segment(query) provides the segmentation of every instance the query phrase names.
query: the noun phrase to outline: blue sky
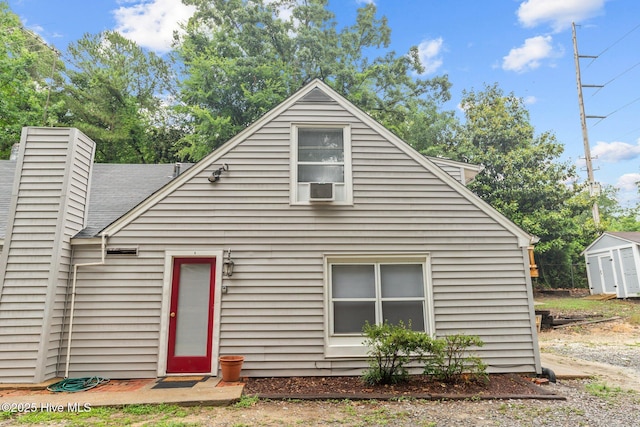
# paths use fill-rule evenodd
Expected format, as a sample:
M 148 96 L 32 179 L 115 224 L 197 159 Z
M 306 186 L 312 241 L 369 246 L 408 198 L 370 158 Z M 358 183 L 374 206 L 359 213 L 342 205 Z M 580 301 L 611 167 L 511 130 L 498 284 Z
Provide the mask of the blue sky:
M 640 181 L 640 6 L 636 0 L 331 0 L 328 7 L 336 14 L 339 26 L 352 24 L 358 7 L 371 2 L 376 4 L 380 15 L 385 15 L 392 30 L 392 48 L 400 55 L 415 45 L 420 47 L 427 77 L 447 73 L 452 84 L 452 101 L 444 107 L 456 110 L 463 90 L 482 90 L 486 84 L 497 83 L 507 93 L 511 92 L 525 100 L 537 133 L 551 131 L 565 147 L 563 159 L 577 165 L 584 181 L 584 151 L 579 112 L 570 22 L 576 22 L 579 53 L 583 55 L 598 55 L 597 59 L 580 59 L 582 84 L 602 84 L 604 88 L 583 88 L 586 115 L 607 116 L 604 120 L 587 119 L 589 139 L 597 181 L 620 188 L 620 202 L 634 205 L 640 202 L 635 182 Z M 61 51 L 84 34 L 116 29 L 143 46 L 160 53 L 166 52 L 177 21 L 188 19 L 191 11 L 177 0 L 8 0 L 11 10 L 20 16 L 25 25 Z

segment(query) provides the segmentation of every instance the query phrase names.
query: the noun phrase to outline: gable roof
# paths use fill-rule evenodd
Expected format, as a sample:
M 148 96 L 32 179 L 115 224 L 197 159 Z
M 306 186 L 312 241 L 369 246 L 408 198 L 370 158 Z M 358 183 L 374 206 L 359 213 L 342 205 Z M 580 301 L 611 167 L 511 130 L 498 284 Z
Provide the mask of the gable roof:
M 132 209 L 152 194 L 161 188 L 174 178 L 175 164 L 107 164 L 97 163 L 93 165 L 87 223 L 86 228 L 79 232 L 75 237 L 93 237 L 104 228 Z M 192 164 L 181 164 L 188 168 Z
M 611 235 L 628 241 L 634 243 L 639 243 L 640 245 L 640 232 L 606 232 L 606 234 L 610 234 Z
M 606 236 L 614 237 L 630 243 L 640 244 L 640 232 L 605 232 L 597 238 L 589 245 L 582 251 L 581 255 L 583 255 L 587 252 L 593 247 L 602 239 Z
M 531 236 L 473 193 L 461 183 L 452 177 L 433 162 L 419 153 L 402 140 L 319 79 L 315 79 L 260 118 L 196 164 L 183 174 L 172 181 L 101 231 L 101 235 L 112 235 L 116 233 L 185 183 L 208 168 L 252 134 L 299 101 L 307 101 L 311 99 L 317 102 L 329 101 L 336 102 L 342 107 L 377 132 L 394 145 L 443 181 L 452 187 L 470 202 L 518 237 L 520 246 L 525 246 L 537 241 L 535 237 Z
M 480 173 L 484 168 L 483 166 L 457 161 L 452 160 L 439 157 L 425 156 L 435 164 L 440 167 L 444 169 L 449 168 L 456 168 L 461 169 L 461 182 L 466 185 L 473 181 L 476 175 Z

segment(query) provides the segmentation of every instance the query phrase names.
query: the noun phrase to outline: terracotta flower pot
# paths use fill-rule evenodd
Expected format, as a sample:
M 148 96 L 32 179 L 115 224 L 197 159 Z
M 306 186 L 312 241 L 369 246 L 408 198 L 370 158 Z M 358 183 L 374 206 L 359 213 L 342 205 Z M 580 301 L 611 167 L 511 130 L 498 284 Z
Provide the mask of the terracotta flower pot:
M 236 382 L 240 380 L 240 374 L 242 366 L 244 360 L 244 356 L 232 355 L 227 356 L 219 356 L 220 367 L 222 375 L 222 380 L 226 382 Z

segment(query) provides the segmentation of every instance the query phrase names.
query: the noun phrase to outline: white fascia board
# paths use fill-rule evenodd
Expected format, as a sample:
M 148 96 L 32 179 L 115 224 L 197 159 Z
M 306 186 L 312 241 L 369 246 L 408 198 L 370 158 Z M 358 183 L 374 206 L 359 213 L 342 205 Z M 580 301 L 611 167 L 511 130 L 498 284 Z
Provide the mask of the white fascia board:
M 528 234 L 495 209 L 481 199 L 459 182 L 409 145 L 319 79 L 315 79 L 268 112 L 254 123 L 246 128 L 231 139 L 152 195 L 137 206 L 101 231 L 99 235 L 112 235 L 116 233 L 186 182 L 202 172 L 252 134 L 289 108 L 313 89 L 317 88 L 328 94 L 337 103 L 384 137 L 389 141 L 443 181 L 451 186 L 470 202 L 494 219 L 517 237 L 520 246 L 529 246 L 535 242 L 535 236 Z
M 288 98 L 268 112 L 255 122 L 240 132 L 224 144 L 195 164 L 185 172 L 175 178 L 120 218 L 102 230 L 98 235 L 105 235 L 109 236 L 115 234 L 150 208 L 170 194 L 186 182 L 202 172 L 252 134 L 279 115 L 291 106 L 310 91 L 319 86 L 320 80 L 315 80 Z
M 589 252 L 592 247 L 603 238 L 606 236 L 619 240 L 622 242 L 626 242 L 626 244 L 622 243 L 624 244 L 618 245 L 624 247 L 633 245 L 638 244 L 638 243 L 628 239 L 615 235 L 611 234 L 607 232 L 605 232 L 598 237 L 589 245 L 581 252 L 581 255 L 585 255 L 588 251 Z M 608 249 L 602 249 L 604 250 L 608 250 L 612 248 L 606 248 Z
M 329 92 L 340 105 L 369 126 L 379 133 L 398 148 L 422 165 L 428 170 L 453 188 L 470 202 L 495 220 L 501 225 L 514 234 L 518 239 L 518 243 L 520 247 L 530 246 L 540 240 L 536 236 L 530 235 L 490 205 L 484 201 L 465 186 L 436 165 L 433 161 L 419 153 L 408 144 L 357 107 L 351 103 L 328 86 L 321 82 L 317 82 L 322 84 L 321 89 Z
M 101 237 L 94 237 L 90 238 L 72 238 L 69 243 L 73 246 L 80 246 L 101 245 L 102 241 Z

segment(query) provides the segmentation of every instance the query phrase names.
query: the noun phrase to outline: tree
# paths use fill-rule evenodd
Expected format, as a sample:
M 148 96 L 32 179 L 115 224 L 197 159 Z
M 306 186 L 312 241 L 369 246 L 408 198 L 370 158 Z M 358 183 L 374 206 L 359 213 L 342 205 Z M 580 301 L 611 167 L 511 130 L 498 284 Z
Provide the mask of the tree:
M 480 92 L 464 91 L 461 105 L 466 119 L 458 130 L 458 141 L 454 144 L 448 142 L 440 146 L 444 154 L 454 159 L 482 165 L 484 169 L 469 186 L 472 191 L 526 231 L 540 238 L 540 242 L 536 246 L 537 263 L 541 266 L 544 281 L 551 285 L 560 286 L 571 284 L 571 265 L 581 262 L 580 252 L 598 233 L 590 214 L 590 206 L 593 202 L 579 186 L 566 184 L 576 179 L 575 168 L 558 160 L 564 148 L 549 131 L 536 135 L 523 101 L 512 93 L 507 95 L 495 84 Z
M 61 80 L 59 72 L 63 67 L 53 48 L 49 47 L 40 37 L 23 27 L 18 16 L 12 13 L 5 2 L 0 2 L 0 73 L 2 77 L 0 84 L 0 158 L 8 158 L 13 144 L 20 141 L 21 129 L 25 126 L 54 125 L 57 121 L 57 113 L 62 107 L 54 99 Z
M 603 187 L 600 197 L 597 199 L 599 204 L 603 230 L 612 231 L 624 231 L 629 232 L 636 231 L 640 231 L 640 203 L 635 206 L 623 207 L 617 200 L 618 189 L 612 186 L 608 185 Z
M 112 31 L 106 31 L 95 35 L 85 34 L 83 38 L 69 46 L 68 55 L 70 66 L 67 72 L 69 82 L 66 86 L 67 123 L 80 129 L 96 142 L 96 162 L 134 163 L 153 163 L 173 161 L 175 157 L 173 138 L 180 139 L 184 131 L 180 121 L 173 116 L 167 101 L 174 91 L 174 75 L 169 63 L 151 52 L 146 52 L 135 43 Z
M 431 105 L 448 99 L 449 82 L 446 76 L 429 79 L 415 78 L 415 74 L 423 71 L 415 47 L 405 56 L 385 51 L 389 46 L 390 32 L 385 18 L 376 19 L 376 7 L 370 4 L 358 10 L 356 22 L 338 32 L 333 13 L 327 9 L 328 0 L 183 0 L 197 8 L 185 29 L 185 35 L 177 41 L 177 52 L 186 68 L 181 93 L 183 110 L 192 120 L 193 132 L 182 140 L 181 156 L 198 160 L 237 133 L 312 79 L 320 78 L 387 127 L 399 133 L 406 129 L 406 121 L 419 110 L 432 111 Z M 384 52 L 374 59 L 369 59 L 366 52 Z

